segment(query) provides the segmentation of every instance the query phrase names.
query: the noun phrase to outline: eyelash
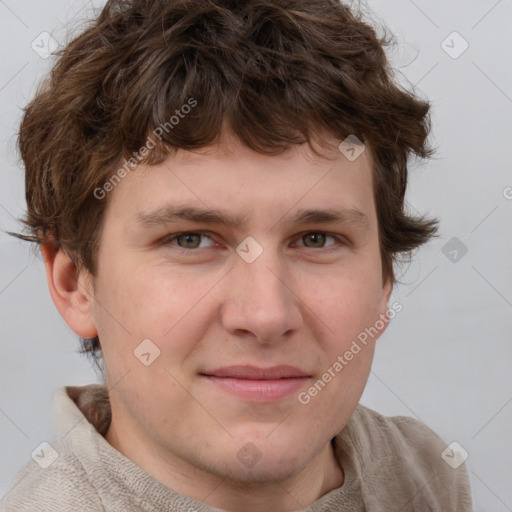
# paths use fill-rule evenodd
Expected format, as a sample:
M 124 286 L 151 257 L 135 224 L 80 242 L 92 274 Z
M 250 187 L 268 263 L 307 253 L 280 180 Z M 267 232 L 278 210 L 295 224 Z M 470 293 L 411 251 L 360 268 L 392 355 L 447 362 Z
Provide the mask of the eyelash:
M 339 249 L 339 246 L 348 245 L 347 239 L 341 235 L 337 235 L 322 231 L 307 231 L 302 233 L 298 237 L 299 241 L 304 236 L 310 234 L 322 234 L 335 239 L 337 243 L 328 247 L 310 248 L 304 246 L 305 249 L 312 249 L 323 250 L 323 252 L 331 252 Z M 213 241 L 207 232 L 197 231 L 188 231 L 170 235 L 164 239 L 163 238 L 162 244 L 167 246 L 173 244 L 171 243 L 181 236 L 186 235 L 200 235 L 208 238 Z M 214 246 L 210 246 L 205 248 L 200 248 L 188 249 L 174 245 L 173 249 L 183 253 L 188 253 L 202 249 L 207 249 Z

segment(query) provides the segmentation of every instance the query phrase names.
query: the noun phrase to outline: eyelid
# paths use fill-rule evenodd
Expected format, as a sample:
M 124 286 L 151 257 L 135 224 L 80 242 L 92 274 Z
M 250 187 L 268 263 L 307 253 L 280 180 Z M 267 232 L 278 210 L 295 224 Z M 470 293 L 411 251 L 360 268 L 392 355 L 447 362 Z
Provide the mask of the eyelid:
M 309 234 L 313 233 L 315 234 L 319 233 L 323 234 L 327 237 L 331 237 L 335 239 L 337 243 L 326 247 L 321 247 L 316 250 L 322 250 L 326 251 L 330 249 L 334 249 L 341 244 L 346 245 L 348 244 L 348 240 L 342 235 L 320 230 L 309 230 L 303 232 L 298 235 L 297 240 L 301 240 L 303 236 Z M 300 246 L 309 249 L 316 249 L 314 248 L 309 248 L 304 246 Z
M 321 230 L 312 230 L 310 229 L 297 234 L 294 239 L 299 240 L 305 235 L 313 233 L 320 233 L 335 239 L 337 243 L 326 247 L 312 248 L 301 246 L 299 246 L 307 249 L 311 249 L 319 251 L 322 250 L 326 252 L 330 250 L 334 250 L 340 245 L 349 245 L 350 241 L 343 235 Z M 201 235 L 207 237 L 215 244 L 208 247 L 189 249 L 175 245 L 174 248 L 180 251 L 190 252 L 197 251 L 200 249 L 206 249 L 210 247 L 219 246 L 212 237 L 212 233 L 208 231 L 203 231 L 199 230 L 197 231 L 191 230 L 189 231 L 184 231 L 170 234 L 162 239 L 162 245 L 166 245 L 169 244 L 179 237 L 186 234 Z
M 200 235 L 204 236 L 208 238 L 217 245 L 213 239 L 210 232 L 206 231 L 195 231 L 185 231 L 174 233 L 168 235 L 163 238 L 161 244 L 165 245 L 169 244 L 179 237 L 185 235 Z M 196 251 L 199 249 L 188 249 L 177 246 L 174 247 L 179 250 L 187 251 L 188 252 L 192 251 Z

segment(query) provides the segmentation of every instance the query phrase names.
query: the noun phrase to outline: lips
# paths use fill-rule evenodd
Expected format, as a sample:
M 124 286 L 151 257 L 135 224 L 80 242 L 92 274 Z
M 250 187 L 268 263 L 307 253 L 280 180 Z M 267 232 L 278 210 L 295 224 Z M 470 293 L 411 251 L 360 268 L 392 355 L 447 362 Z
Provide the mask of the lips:
M 250 401 L 263 402 L 269 402 L 282 399 L 301 388 L 312 375 L 293 366 L 283 365 L 266 368 L 248 366 L 234 366 L 205 371 L 200 374 L 217 387 L 224 391 Z
M 230 378 L 257 380 L 271 380 L 291 378 L 296 378 L 309 377 L 310 375 L 303 371 L 292 366 L 284 365 L 276 366 L 268 368 L 260 368 L 246 365 L 248 366 L 234 366 L 203 372 L 203 374 L 208 376 Z

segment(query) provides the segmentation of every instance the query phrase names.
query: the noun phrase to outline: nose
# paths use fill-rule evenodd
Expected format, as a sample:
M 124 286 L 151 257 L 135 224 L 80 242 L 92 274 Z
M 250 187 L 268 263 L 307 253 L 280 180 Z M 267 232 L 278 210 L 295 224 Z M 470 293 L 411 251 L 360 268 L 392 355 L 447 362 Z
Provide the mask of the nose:
M 298 330 L 304 320 L 301 310 L 300 292 L 294 284 L 292 274 L 280 260 L 278 255 L 267 248 L 254 262 L 248 263 L 241 258 L 237 259 L 229 277 L 226 287 L 225 299 L 221 311 L 221 319 L 223 327 L 232 335 L 254 340 L 262 344 L 280 343 L 287 336 Z

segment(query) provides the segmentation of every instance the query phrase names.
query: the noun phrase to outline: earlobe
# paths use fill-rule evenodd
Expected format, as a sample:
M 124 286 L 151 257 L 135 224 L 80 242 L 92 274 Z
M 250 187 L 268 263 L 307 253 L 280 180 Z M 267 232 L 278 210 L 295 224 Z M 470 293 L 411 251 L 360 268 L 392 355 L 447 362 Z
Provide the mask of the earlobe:
M 94 297 L 90 279 L 85 274 L 85 270 L 78 272 L 76 265 L 58 244 L 47 245 L 41 244 L 40 248 L 44 258 L 47 278 L 50 294 L 58 310 L 70 328 L 78 335 L 85 338 L 93 338 L 98 335 L 93 316 L 93 307 Z

